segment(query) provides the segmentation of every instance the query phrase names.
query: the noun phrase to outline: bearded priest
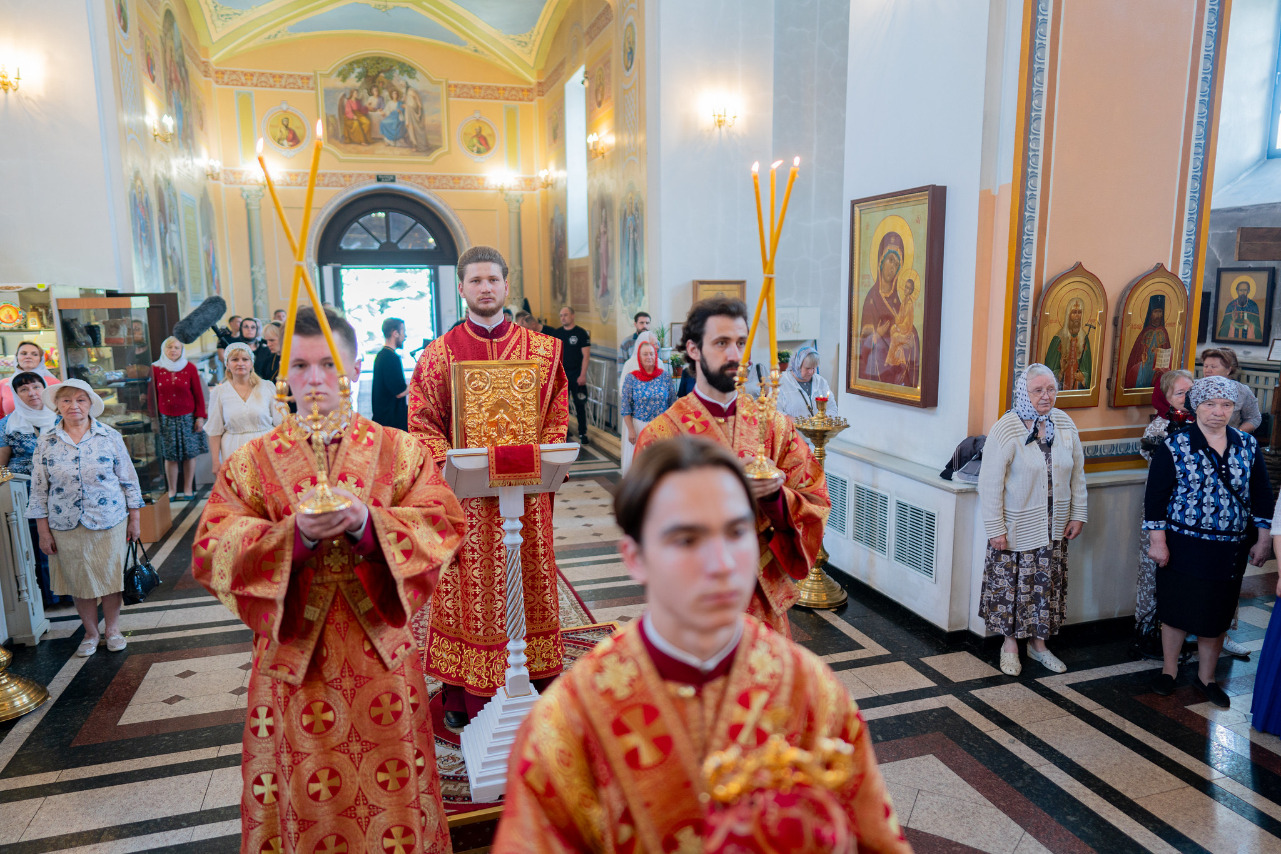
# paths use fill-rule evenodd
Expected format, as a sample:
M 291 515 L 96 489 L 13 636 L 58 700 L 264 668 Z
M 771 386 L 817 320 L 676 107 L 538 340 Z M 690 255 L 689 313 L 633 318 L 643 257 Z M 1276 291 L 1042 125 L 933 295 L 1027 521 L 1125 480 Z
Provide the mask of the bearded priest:
M 530 331 L 504 318 L 503 306 L 508 294 L 508 264 L 494 247 L 475 246 L 465 251 L 457 262 L 458 290 L 468 309 L 465 321 L 430 343 L 421 354 L 409 386 L 409 429 L 440 467 L 444 465 L 446 451 L 460 446 L 454 432 L 453 365 L 467 361 L 535 361 L 538 378 L 539 443 L 562 443 L 566 439 L 568 420 L 568 386 L 562 363 L 560 340 Z M 425 660 L 428 673 L 441 681 L 446 725 L 455 731 L 467 725 L 504 683 L 507 660 L 506 597 L 506 552 L 497 497 L 465 499 L 466 535 L 457 560 L 442 573 L 439 589 L 421 620 L 427 620 Z M 528 670 L 535 687 L 541 690 L 564 668 L 552 527 L 552 494 L 526 495 L 521 552 L 526 613 Z
M 541 697 L 519 731 L 510 759 L 506 803 L 493 852 L 705 851 L 714 854 L 909 852 L 876 762 L 868 728 L 847 690 L 820 659 L 743 612 L 757 585 L 756 499 L 734 453 L 706 439 L 679 437 L 642 451 L 615 493 L 614 512 L 624 535 L 619 546 L 628 575 L 645 587 L 646 613 L 584 656 Z
M 823 470 L 787 416 L 776 411 L 766 429 L 764 451 L 783 474 L 767 480 L 750 479 L 761 561 L 757 586 L 747 612 L 790 639 L 788 611 L 799 597 L 793 581 L 805 578 L 821 547 L 824 528 L 831 506 Z M 734 379 L 743 358 L 748 335 L 747 308 L 743 301 L 716 296 L 693 305 L 684 326 L 682 348 L 697 372 L 694 392 L 680 398 L 641 432 L 634 449 L 637 455 L 656 442 L 684 434 L 700 436 L 722 444 L 744 461 L 755 457 L 762 440 L 756 405 L 739 406 Z
M 463 510 L 418 441 L 398 430 L 379 426 L 352 411 L 343 400 L 335 360 L 313 309 L 297 312 L 286 371 L 300 411 L 336 417 L 324 453 L 334 494 L 350 502 L 346 509 L 308 515 L 301 507 L 318 484 L 317 454 L 308 435 L 293 419 L 239 448 L 221 468 L 198 526 L 193 549 L 193 576 L 255 632 L 242 757 L 242 851 L 286 852 L 403 850 L 449 852 L 450 838 L 442 803 L 426 689 L 408 620 L 431 596 L 443 564 L 449 563 L 463 536 Z M 347 321 L 328 309 L 326 316 L 345 366 L 356 365 L 356 333 Z

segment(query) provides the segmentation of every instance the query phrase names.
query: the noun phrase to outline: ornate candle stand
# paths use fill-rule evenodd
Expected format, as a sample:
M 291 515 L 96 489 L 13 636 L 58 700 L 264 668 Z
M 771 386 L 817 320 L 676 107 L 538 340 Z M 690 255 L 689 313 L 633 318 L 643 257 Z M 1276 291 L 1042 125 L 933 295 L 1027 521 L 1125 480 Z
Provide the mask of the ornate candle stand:
M 833 609 L 845 603 L 848 597 L 844 589 L 825 573 L 824 567 L 829 556 L 825 548 L 821 546 L 815 562 L 805 579 L 797 584 L 800 597 L 797 604 L 806 607 L 820 609 Z M 812 416 L 794 421 L 796 429 L 813 443 L 815 457 L 821 467 L 825 467 L 826 445 L 829 440 L 849 426 L 844 418 L 826 415 L 827 402 L 826 398 L 816 398 L 818 412 Z
M 12 659 L 12 654 L 0 645 L 0 721 L 6 721 L 20 716 L 37 708 L 49 699 L 46 688 L 31 680 L 6 671 Z
M 739 367 L 735 382 L 739 405 L 749 401 L 755 406 L 759 429 L 759 433 L 756 456 L 745 465 L 745 472 L 749 478 L 756 480 L 770 480 L 784 475 L 767 454 L 768 431 L 776 410 L 777 391 L 780 375 L 777 369 L 772 370 L 769 384 L 762 383 L 760 396 L 754 399 L 746 393 L 747 368 L 745 364 Z
M 327 443 L 341 434 L 351 422 L 351 388 L 349 379 L 344 376 L 339 378 L 339 388 L 342 400 L 339 408 L 324 416 L 319 412 L 318 395 L 307 395 L 312 404 L 311 413 L 305 416 L 297 416 L 288 412 L 287 401 L 288 386 L 284 380 L 277 380 L 277 405 L 282 408 L 289 432 L 299 429 L 307 436 L 313 447 L 317 476 L 317 482 L 310 496 L 299 504 L 299 509 L 303 514 L 314 515 L 345 510 L 351 504 L 350 500 L 340 497 L 333 492 L 328 478 Z

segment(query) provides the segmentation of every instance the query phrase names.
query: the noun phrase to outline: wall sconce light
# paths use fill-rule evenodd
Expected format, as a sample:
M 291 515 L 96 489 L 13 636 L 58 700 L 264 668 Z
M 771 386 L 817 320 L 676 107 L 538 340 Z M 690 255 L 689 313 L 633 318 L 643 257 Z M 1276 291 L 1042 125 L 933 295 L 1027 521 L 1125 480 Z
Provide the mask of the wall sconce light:
M 587 137 L 588 152 L 590 157 L 594 159 L 600 158 L 606 156 L 613 143 L 613 137 L 594 133 Z
M 208 180 L 215 181 L 221 177 L 221 165 L 220 161 L 213 159 L 207 159 L 205 163 L 205 173 Z
M 714 109 L 712 114 L 713 118 L 714 127 L 718 129 L 728 128 L 733 126 L 737 117 L 736 115 L 728 115 L 728 107 L 722 106 L 718 109 Z
M 12 79 L 7 75 L 5 66 L 0 64 L 0 89 L 6 92 L 11 91 L 18 91 L 21 78 L 20 76 L 20 68 L 16 69 L 15 75 Z
M 151 128 L 154 140 L 164 143 L 169 143 L 173 139 L 175 123 L 171 115 L 166 114 L 157 120 L 152 116 L 151 123 Z
M 540 185 L 543 189 L 549 189 L 553 187 L 561 175 L 553 168 L 546 168 L 539 171 L 538 177 Z

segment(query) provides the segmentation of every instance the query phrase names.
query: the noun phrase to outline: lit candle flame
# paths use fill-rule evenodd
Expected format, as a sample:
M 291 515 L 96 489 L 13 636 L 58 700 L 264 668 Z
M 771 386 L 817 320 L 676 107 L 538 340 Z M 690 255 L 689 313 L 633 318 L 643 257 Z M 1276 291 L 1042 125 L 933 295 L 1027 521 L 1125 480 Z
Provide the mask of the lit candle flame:
M 793 165 L 794 169 L 799 167 L 800 158 L 801 157 L 798 156 L 794 157 Z
M 256 152 L 257 156 L 262 157 L 264 150 L 264 140 L 262 137 L 258 137 L 256 144 Z
M 771 171 L 776 170 L 783 162 L 783 160 L 776 160 L 771 166 Z
M 751 171 L 755 174 L 759 174 L 759 167 L 760 165 L 758 160 L 752 164 Z
M 323 140 L 323 123 L 321 119 L 316 120 L 315 133 L 317 140 Z

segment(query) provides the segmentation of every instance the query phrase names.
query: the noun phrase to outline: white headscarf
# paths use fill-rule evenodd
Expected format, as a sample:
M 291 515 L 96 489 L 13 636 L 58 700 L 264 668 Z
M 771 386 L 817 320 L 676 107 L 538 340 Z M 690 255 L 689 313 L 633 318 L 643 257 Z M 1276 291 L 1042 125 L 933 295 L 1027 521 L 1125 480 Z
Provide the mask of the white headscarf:
M 182 370 L 187 366 L 188 362 L 185 356 L 185 345 L 175 337 L 170 336 L 161 344 L 161 354 L 160 358 L 153 362 L 152 365 L 172 372 L 178 372 Z M 164 354 L 168 344 L 171 341 L 178 343 L 183 349 L 183 354 L 176 360 L 171 360 Z
M 640 370 L 639 359 L 639 353 L 640 345 L 645 342 L 649 342 L 654 346 L 656 354 L 659 348 L 657 337 L 653 331 L 645 331 L 637 336 L 633 347 L 632 354 L 624 364 L 623 369 L 624 376 L 629 373 Z M 661 361 L 658 366 L 661 367 Z
M 44 349 L 33 342 L 28 341 L 19 344 L 19 348 L 25 344 L 31 346 L 36 346 L 41 352 L 41 356 L 36 367 L 29 372 L 40 375 L 45 381 L 46 385 L 50 379 L 58 380 L 56 376 L 48 370 L 44 363 L 45 359 Z M 18 373 L 26 371 L 21 366 L 17 366 L 15 357 L 15 365 Z
M 13 396 L 14 402 L 14 409 L 8 418 L 6 426 L 8 433 L 29 433 L 38 434 L 53 425 L 57 418 L 57 413 L 44 407 L 43 400 L 38 406 L 33 407 L 26 403 L 15 388 Z

